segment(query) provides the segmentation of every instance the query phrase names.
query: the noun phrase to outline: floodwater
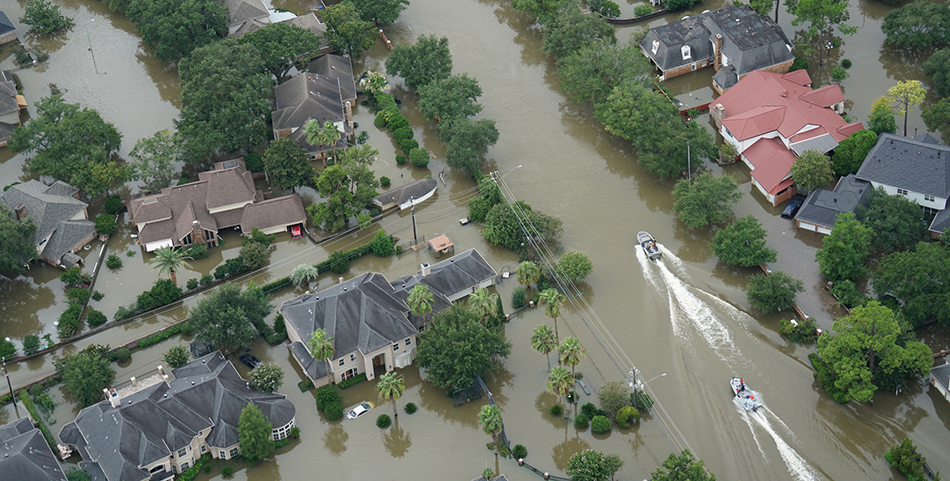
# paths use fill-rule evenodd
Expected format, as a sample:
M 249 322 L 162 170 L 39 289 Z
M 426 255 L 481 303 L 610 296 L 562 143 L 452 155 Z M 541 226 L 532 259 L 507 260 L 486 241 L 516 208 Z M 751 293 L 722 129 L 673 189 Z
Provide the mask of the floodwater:
M 910 384 L 901 395 L 878 393 L 874 405 L 838 405 L 813 382 L 807 356 L 814 348 L 791 344 L 778 334 L 778 321 L 789 313 L 764 316 L 751 309 L 743 292 L 748 277 L 757 271 L 721 266 L 707 245 L 713 233 L 684 227 L 672 212 L 671 181 L 660 180 L 636 166 L 629 144 L 605 133 L 588 106 L 571 103 L 560 93 L 552 59 L 541 52 L 540 30 L 503 0 L 414 0 L 396 24 L 385 28 L 393 43 L 407 43 L 426 33 L 449 37 L 455 71 L 476 77 L 483 89 L 481 117 L 496 119 L 501 138 L 488 154 L 488 168 L 499 171 L 517 198 L 563 220 L 566 229 L 556 251 L 580 250 L 592 258 L 595 273 L 574 292 L 558 323 L 562 335 L 578 335 L 589 354 L 577 368 L 594 392 L 607 381 L 623 381 L 632 364 L 639 369 L 659 404 L 640 426 L 596 436 L 546 412 L 556 399 L 544 390 L 546 360 L 530 348 L 530 332 L 546 319 L 538 308 L 521 312 L 505 329 L 514 346 L 511 358 L 487 382 L 502 410 L 510 439 L 528 448 L 527 462 L 543 470 L 563 474 L 568 457 L 587 448 L 620 455 L 626 463 L 618 479 L 644 480 L 669 453 L 689 447 L 721 479 L 901 479 L 882 458 L 887 448 L 909 435 L 936 470 L 950 471 L 939 447 L 950 445 L 950 406 L 920 381 Z M 399 416 L 397 427 L 381 431 L 373 425 L 376 414 L 391 411 L 386 404 L 353 421 L 328 422 L 316 411 L 312 397 L 294 386 L 303 377 L 283 347 L 270 348 L 259 342 L 251 348 L 260 359 L 282 365 L 287 375 L 284 390 L 297 407 L 304 445 L 287 446 L 272 460 L 249 469 L 238 464 L 236 480 L 302 479 L 311 475 L 316 460 L 323 474 L 339 479 L 474 479 L 486 466 L 501 470 L 512 480 L 537 479 L 510 460 L 499 460 L 484 447 L 489 439 L 476 424 L 476 412 L 485 400 L 454 408 L 445 393 L 420 380 L 416 367 L 402 370 L 408 390 L 398 404 L 417 403 L 419 413 Z M 141 46 L 130 24 L 95 1 L 67 3 L 64 9 L 78 23 L 64 38 L 44 41 L 54 53 L 45 65 L 20 72 L 31 105 L 46 94 L 45 83 L 54 82 L 67 90 L 67 100 L 94 107 L 124 132 L 123 154 L 140 138 L 170 125 L 177 112 L 178 81 L 173 68 L 156 61 Z M 920 65 L 925 59 L 884 48 L 880 24 L 889 8 L 874 0 L 852 0 L 851 14 L 860 31 L 826 54 L 820 67 L 816 55 L 809 71 L 818 87 L 829 82 L 831 68 L 844 57 L 853 60 L 850 77 L 842 82 L 850 115 L 865 121 L 872 101 L 902 78 L 923 79 Z M 780 259 L 770 268 L 784 270 L 806 282 L 798 303 L 826 329 L 841 313 L 825 290 L 813 259 L 822 237 L 797 231 L 754 191 L 744 166 L 704 167 L 733 176 L 747 194 L 736 207 L 736 215 L 752 214 L 762 222 Z M 496 269 L 514 269 L 518 260 L 511 252 L 486 246 L 475 226 L 460 226 L 475 188 L 466 174 L 447 169 L 437 196 L 415 211 L 419 239 L 446 233 L 460 250 L 477 247 Z M 3 337 L 46 332 L 65 306 L 57 271 L 43 266 L 13 281 L 2 280 Z M 366 242 L 379 227 L 400 237 L 404 248 L 412 242 L 413 228 L 408 211 L 387 216 L 371 228 L 324 245 L 279 238 L 267 270 L 241 277 L 259 284 L 289 274 L 296 264 L 320 262 L 332 251 Z M 93 306 L 110 316 L 157 278 L 125 225 L 110 241 L 107 250 L 121 256 L 125 265 L 115 273 L 103 268 L 95 286 L 107 296 Z M 358 106 L 355 118 L 380 153 L 373 168 L 396 185 L 446 169 L 438 159 L 427 170 L 394 164 L 395 149 L 388 135 L 372 127 L 372 114 Z M 120 345 L 182 318 L 192 299 L 79 342 L 65 354 L 91 343 Z M 434 260 L 429 252 L 408 250 L 394 258 L 363 257 L 343 277 L 379 270 L 392 278 L 414 273 L 421 262 Z M 438 158 L 445 157 L 435 129 L 424 121 L 415 106 L 415 95 L 394 85 L 420 142 Z M 757 413 L 746 413 L 733 402 L 726 383 L 731 375 L 743 376 L 767 406 Z M 185 340 L 177 339 L 135 353 L 130 366 L 119 369 L 119 380 L 153 369 L 166 349 Z M 237 255 L 239 238 L 226 236 L 226 245 L 178 276 L 180 285 L 213 269 L 217 262 Z M 666 83 L 676 95 L 707 95 L 711 71 L 701 71 Z M 662 262 L 651 263 L 635 248 L 634 232 L 648 229 L 669 252 Z M 11 377 L 17 386 L 53 371 L 49 356 L 11 367 Z M 22 157 L 0 149 L 0 178 L 24 179 Z M 355 65 L 355 71 L 383 70 L 386 50 L 380 42 Z M 365 400 L 378 404 L 370 382 L 343 391 L 345 406 Z M 950 333 L 944 327 L 920 333 L 935 351 L 950 347 Z M 315 6 L 304 0 L 272 1 L 273 6 L 302 13 Z M 909 133 L 924 128 L 917 108 L 910 112 Z M 338 281 L 329 273 L 310 287 L 320 290 Z M 275 305 L 303 292 L 286 289 L 276 294 Z M 497 287 L 508 307 L 513 280 Z M 74 408 L 64 405 L 55 414 L 66 423 Z M 791 37 L 795 32 L 783 10 L 779 22 Z M 97 57 L 95 67 L 84 38 L 86 27 Z M 723 0 L 708 0 L 695 11 L 722 6 Z M 5 49 L 0 64 L 7 69 L 13 64 Z M 617 37 L 627 39 L 635 27 L 623 27 Z M 620 2 L 625 13 L 637 4 Z M 686 14 L 654 21 L 653 26 Z M 0 416 L 13 416 L 10 405 Z

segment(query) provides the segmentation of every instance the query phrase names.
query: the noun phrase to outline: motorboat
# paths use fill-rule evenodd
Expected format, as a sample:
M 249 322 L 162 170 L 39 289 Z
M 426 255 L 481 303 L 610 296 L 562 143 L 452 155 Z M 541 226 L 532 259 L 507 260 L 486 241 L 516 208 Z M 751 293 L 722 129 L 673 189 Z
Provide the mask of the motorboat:
M 744 382 L 743 378 L 736 377 L 732 377 L 730 382 L 731 388 L 735 395 L 742 403 L 746 410 L 749 410 L 754 412 L 762 405 L 761 401 L 756 399 L 754 393 Z
M 637 235 L 637 240 L 647 257 L 651 260 L 659 259 L 662 255 L 660 250 L 651 234 L 645 231 L 640 231 Z

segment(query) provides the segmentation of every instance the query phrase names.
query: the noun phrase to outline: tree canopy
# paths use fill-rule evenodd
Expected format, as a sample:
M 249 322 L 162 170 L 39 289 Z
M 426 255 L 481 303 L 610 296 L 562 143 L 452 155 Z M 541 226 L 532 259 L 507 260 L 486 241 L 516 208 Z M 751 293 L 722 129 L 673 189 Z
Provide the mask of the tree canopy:
M 922 117 L 929 132 L 940 132 L 942 138 L 946 143 L 950 138 L 950 98 L 941 98 L 941 99 L 930 107 L 922 109 Z
M 251 370 L 249 374 L 249 381 L 252 388 L 258 391 L 266 393 L 274 393 L 283 385 L 284 373 L 279 365 L 267 363 L 263 363 Z
M 452 118 L 439 123 L 440 133 L 446 144 L 446 162 L 450 167 L 468 170 L 471 174 L 480 170 L 484 156 L 488 151 L 489 147 L 496 144 L 499 137 L 499 133 L 495 125 L 495 121 L 490 119 L 480 119 L 475 121 L 465 118 Z
M 217 152 L 228 153 L 250 148 L 260 144 L 267 138 L 269 131 L 266 121 L 273 107 L 268 98 L 274 83 L 264 72 L 264 64 L 256 47 L 248 44 L 240 44 L 230 38 L 195 50 L 191 55 L 180 62 L 179 67 L 182 83 L 182 108 L 176 124 L 183 140 L 186 159 L 190 162 L 205 162 L 211 154 Z
M 558 260 L 559 274 L 563 276 L 568 280 L 572 282 L 579 282 L 583 280 L 592 272 L 593 268 L 592 262 L 587 255 L 577 251 L 571 251 L 562 255 Z
M 832 34 L 832 29 L 836 26 L 842 34 L 850 35 L 857 31 L 857 27 L 845 24 L 851 18 L 848 9 L 848 0 L 784 0 L 788 13 L 794 16 L 791 22 L 794 27 L 807 23 L 806 37 L 813 38 L 823 34 L 828 35 Z
M 751 214 L 738 219 L 737 221 L 722 229 L 717 230 L 712 241 L 709 245 L 720 260 L 726 264 L 750 267 L 777 261 L 777 252 L 766 245 L 766 232 L 759 221 Z
M 10 271 L 18 273 L 26 272 L 25 264 L 39 255 L 34 244 L 30 237 L 35 233 L 37 228 L 32 218 L 28 215 L 18 221 L 14 212 L 3 204 L 0 204 L 0 271 Z
M 111 361 L 106 353 L 107 347 L 92 345 L 83 350 L 55 361 L 56 368 L 61 374 L 65 389 L 83 407 L 90 406 L 102 400 L 103 390 L 111 384 L 115 377 L 115 373 L 111 367 Z
M 326 168 L 316 180 L 316 188 L 325 202 L 312 204 L 306 209 L 316 223 L 331 231 L 344 227 L 350 219 L 360 213 L 364 208 L 372 203 L 372 199 L 379 193 L 375 190 L 379 185 L 379 181 L 369 167 L 373 163 L 378 152 L 369 145 L 364 145 L 350 148 L 339 153 L 337 163 Z
M 258 287 L 251 285 L 243 293 L 239 286 L 229 282 L 217 288 L 208 296 L 201 299 L 189 311 L 190 321 L 194 327 L 195 338 L 227 353 L 233 353 L 250 343 L 258 334 L 254 327 L 255 323 L 262 323 L 264 318 L 274 309 L 268 298 Z
M 896 133 L 897 127 L 894 114 L 884 97 L 881 97 L 873 102 L 871 111 L 869 116 L 868 129 L 879 135 L 885 132 L 892 133 Z
M 693 6 L 702 2 L 702 0 L 667 0 L 664 2 L 664 6 L 671 11 L 685 10 Z
M 421 367 L 428 369 L 428 379 L 436 386 L 442 388 L 456 388 L 467 387 L 473 383 L 476 375 L 492 372 L 499 367 L 499 360 L 510 355 L 511 345 L 501 333 L 494 332 L 479 322 L 479 316 L 458 303 L 449 309 L 436 314 L 424 332 L 420 334 L 419 347 L 417 359 Z
M 904 336 L 900 325 L 891 310 L 876 301 L 869 301 L 866 306 L 855 307 L 850 314 L 835 321 L 832 327 L 834 334 L 818 336 L 818 354 L 825 363 L 833 368 L 835 376 L 835 387 L 844 392 L 852 399 L 862 402 L 871 400 L 875 391 L 882 388 L 893 389 L 910 377 L 925 376 L 932 364 L 931 351 L 927 345 Z
M 440 122 L 452 119 L 458 119 L 474 116 L 482 110 L 482 106 L 477 103 L 477 98 L 482 95 L 482 90 L 476 79 L 464 73 L 460 75 L 454 75 L 441 79 L 435 79 L 425 85 L 419 86 L 418 91 L 420 97 L 418 105 L 420 111 L 428 121 Z
M 817 189 L 824 186 L 834 178 L 834 174 L 831 163 L 831 159 L 817 150 L 809 149 L 796 158 L 791 168 L 792 177 L 797 185 L 803 190 L 810 191 Z
M 568 462 L 567 473 L 570 477 L 572 481 L 606 481 L 611 480 L 617 471 L 622 467 L 624 463 L 617 454 L 607 455 L 600 452 L 588 449 L 572 456 Z
M 756 274 L 750 278 L 746 293 L 748 299 L 753 307 L 765 313 L 769 313 L 789 309 L 794 306 L 797 294 L 803 292 L 804 288 L 803 282 L 788 275 L 781 271 L 774 271 L 769 274 Z
M 840 176 L 856 173 L 862 164 L 870 150 L 877 143 L 877 134 L 871 130 L 859 130 L 845 139 L 838 145 L 832 158 L 832 163 L 834 174 Z
M 37 116 L 25 125 L 16 126 L 8 145 L 13 152 L 32 152 L 33 156 L 27 160 L 28 171 L 50 176 L 85 191 L 91 198 L 104 194 L 113 186 L 124 183 L 127 176 L 125 166 L 112 155 L 120 148 L 122 135 L 111 123 L 104 121 L 96 110 L 81 107 L 77 104 L 66 103 L 60 93 L 40 99 L 36 104 Z
M 307 29 L 292 24 L 281 22 L 275 22 L 241 36 L 238 43 L 254 45 L 261 54 L 264 66 L 280 83 L 296 61 L 308 59 L 316 54 L 320 49 L 320 38 Z
M 284 137 L 271 142 L 263 157 L 264 166 L 268 176 L 283 188 L 288 189 L 313 184 L 315 177 L 315 172 L 310 163 L 310 159 L 305 149 L 296 141 L 288 137 Z
M 543 43 L 543 51 L 553 54 L 557 58 L 565 57 L 581 50 L 585 47 L 598 43 L 602 43 L 609 46 L 616 44 L 616 39 L 614 28 L 602 16 L 584 14 L 575 4 L 570 3 L 563 6 L 544 28 Z
M 942 324 L 950 324 L 950 250 L 944 245 L 922 242 L 913 250 L 892 253 L 884 257 L 871 278 L 871 286 L 882 297 L 894 296 L 903 306 L 900 310 L 903 317 L 914 327 L 918 327 L 927 322 L 934 320 Z
M 72 19 L 62 14 L 59 10 L 59 5 L 55 5 L 50 2 L 43 0 L 31 0 L 26 6 L 23 17 L 20 18 L 20 22 L 31 26 L 31 30 L 39 34 L 50 34 L 73 27 L 74 23 Z
M 324 37 L 329 45 L 338 54 L 358 58 L 375 43 L 376 32 L 371 22 L 361 18 L 361 13 L 352 1 L 345 1 L 334 5 L 327 6 L 323 11 L 323 20 L 326 26 Z
M 447 37 L 438 38 L 434 35 L 420 35 L 414 45 L 397 45 L 390 53 L 385 62 L 386 72 L 390 75 L 402 76 L 407 87 L 415 89 L 427 85 L 433 81 L 446 79 L 451 75 L 452 67 L 452 60 Z
M 950 42 L 950 7 L 944 3 L 937 3 L 926 0 L 919 0 L 890 11 L 884 18 L 881 28 L 886 36 L 885 43 L 896 47 L 922 49 L 944 45 Z
M 228 35 L 229 13 L 225 7 L 215 0 L 130 0 L 125 8 L 126 17 L 135 24 L 142 37 L 143 43 L 155 50 L 155 56 L 161 61 L 176 60 L 187 57 L 196 49 L 216 42 Z
M 173 133 L 168 130 L 161 130 L 149 137 L 145 137 L 138 140 L 129 155 L 134 160 L 129 166 L 132 179 L 144 182 L 149 192 L 158 193 L 161 189 L 169 186 L 180 177 L 180 170 L 175 167 L 175 163 L 181 159 L 182 155 L 181 143 L 177 133 Z
M 647 85 L 651 71 L 650 64 L 637 47 L 617 45 L 609 40 L 603 41 L 591 41 L 565 56 L 558 59 L 557 68 L 561 87 L 571 100 L 580 103 L 590 103 L 596 105 L 604 102 L 617 86 L 628 83 Z
M 522 252 L 526 244 L 525 234 L 519 222 L 519 217 L 507 203 L 500 203 L 493 206 L 486 216 L 485 226 L 482 232 L 483 237 L 491 244 L 503 246 L 517 252 Z M 539 240 L 553 241 L 559 237 L 563 230 L 562 223 L 559 219 L 533 210 L 530 205 L 522 201 L 517 201 L 515 207 L 522 219 L 527 219 L 537 230 L 535 234 Z
M 816 260 L 819 264 L 820 271 L 828 280 L 835 281 L 845 279 L 853 281 L 864 276 L 866 272 L 865 261 L 870 253 L 872 233 L 870 229 L 858 221 L 852 212 L 839 213 L 831 233 L 823 239 L 823 247 L 816 252 Z
M 669 456 L 662 464 L 663 465 L 651 474 L 651 481 L 715 481 L 715 476 L 705 468 L 703 460 L 696 460 L 688 449 L 682 451 L 679 456 L 672 452 Z
M 575 5 L 574 0 L 511 0 L 512 7 L 519 10 L 534 16 L 539 24 L 543 25 L 547 23 L 556 16 L 559 10 L 566 5 Z
M 924 74 L 933 79 L 934 89 L 938 96 L 945 97 L 950 96 L 950 48 L 944 48 L 933 53 L 923 65 Z
M 903 135 L 907 136 L 907 120 L 909 112 L 913 107 L 919 105 L 924 99 L 926 95 L 926 91 L 919 80 L 910 79 L 912 80 L 899 80 L 898 84 L 888 89 L 885 98 L 899 114 L 904 116 Z
M 729 219 L 733 214 L 732 206 L 736 204 L 742 197 L 737 184 L 731 176 L 725 175 L 714 177 L 709 172 L 704 172 L 691 181 L 687 179 L 682 179 L 677 182 L 673 191 L 674 202 L 673 208 L 680 220 L 690 227 L 703 227 L 710 224 L 720 224 Z
M 346 0 L 353 4 L 363 20 L 370 21 L 374 21 L 379 24 L 389 24 L 395 22 L 402 11 L 406 9 L 409 4 L 409 0 Z
M 869 207 L 857 206 L 857 218 L 872 231 L 875 246 L 887 253 L 897 250 L 911 250 L 921 241 L 926 230 L 926 225 L 921 219 L 921 206 L 899 195 L 887 195 L 882 186 L 877 189 L 872 189 L 867 192 Z
M 273 426 L 257 406 L 250 402 L 241 412 L 238 424 L 238 435 L 240 443 L 241 455 L 252 465 L 261 461 L 271 454 L 275 448 L 272 436 Z

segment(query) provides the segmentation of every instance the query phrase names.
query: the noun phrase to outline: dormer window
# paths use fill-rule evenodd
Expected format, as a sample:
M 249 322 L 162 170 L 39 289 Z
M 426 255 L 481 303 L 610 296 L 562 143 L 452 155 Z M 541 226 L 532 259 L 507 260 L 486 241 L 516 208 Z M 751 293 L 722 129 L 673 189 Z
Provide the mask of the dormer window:
M 659 45 L 659 41 L 657 40 L 653 40 L 652 45 L 652 53 L 656 54 L 658 50 Z
M 682 58 L 685 60 L 691 58 L 691 53 L 690 48 L 687 44 L 681 47 Z

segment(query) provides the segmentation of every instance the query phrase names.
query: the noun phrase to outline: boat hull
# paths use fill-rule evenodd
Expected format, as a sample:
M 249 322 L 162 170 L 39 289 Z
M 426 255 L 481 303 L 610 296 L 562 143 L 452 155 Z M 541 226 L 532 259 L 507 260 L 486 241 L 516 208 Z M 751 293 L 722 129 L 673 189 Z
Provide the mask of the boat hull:
M 745 384 L 742 378 L 734 377 L 730 381 L 730 386 L 734 395 L 739 399 L 745 409 L 754 412 L 762 405 L 761 401 L 756 399 L 754 394 L 750 388 Z
M 637 239 L 640 246 L 646 255 L 651 260 L 656 260 L 662 257 L 662 253 L 654 238 L 647 231 L 640 231 L 637 235 Z

